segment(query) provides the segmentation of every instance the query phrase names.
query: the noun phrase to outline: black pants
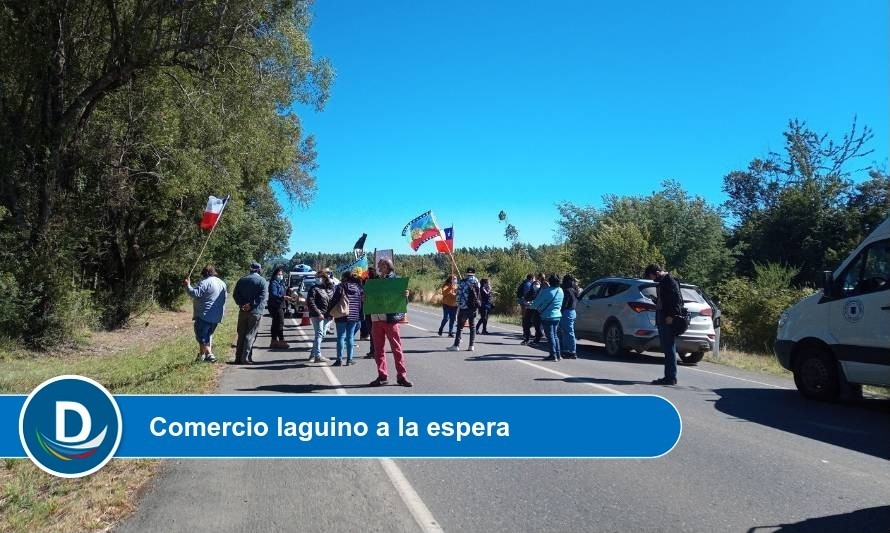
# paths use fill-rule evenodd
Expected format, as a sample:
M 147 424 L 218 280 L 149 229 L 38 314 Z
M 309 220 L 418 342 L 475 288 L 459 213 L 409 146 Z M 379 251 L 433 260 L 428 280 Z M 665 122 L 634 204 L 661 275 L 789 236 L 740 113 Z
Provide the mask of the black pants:
M 534 341 L 537 342 L 542 338 L 540 313 L 538 311 L 531 308 L 525 308 L 522 321 L 523 335 L 523 340 L 529 341 L 531 336 L 531 328 L 534 327 L 535 331 Z
M 482 332 L 487 333 L 487 327 L 489 315 L 489 310 L 486 306 L 479 309 L 479 321 L 476 326 L 477 333 L 481 330 Z
M 462 327 L 465 321 L 467 321 L 469 326 L 469 346 L 473 346 L 475 338 L 475 310 L 460 308 L 459 307 L 457 315 L 456 331 L 455 336 L 454 345 L 459 346 L 461 338 Z
M 269 310 L 272 321 L 271 328 L 271 341 L 284 341 L 284 334 L 283 330 L 284 320 L 284 309 L 280 306 L 276 308 L 270 308 Z

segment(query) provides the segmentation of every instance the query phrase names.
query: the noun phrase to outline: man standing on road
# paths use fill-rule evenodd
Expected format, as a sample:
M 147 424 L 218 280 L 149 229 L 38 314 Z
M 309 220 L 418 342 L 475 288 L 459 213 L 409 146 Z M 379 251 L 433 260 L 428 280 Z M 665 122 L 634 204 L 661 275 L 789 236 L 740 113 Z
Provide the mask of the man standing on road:
M 654 380 L 652 384 L 665 385 L 677 385 L 677 364 L 676 337 L 674 333 L 673 322 L 682 312 L 682 298 L 679 283 L 669 272 L 663 270 L 660 265 L 653 263 L 646 267 L 643 277 L 658 282 L 656 290 L 657 297 L 656 306 L 656 323 L 659 333 L 662 350 L 665 356 L 665 374 L 663 378 Z
M 475 276 L 475 268 L 471 267 L 466 269 L 466 277 L 459 282 L 457 293 L 457 301 L 458 307 L 455 339 L 453 344 L 446 349 L 452 351 L 458 351 L 460 348 L 460 343 L 463 325 L 466 321 L 469 326 L 469 340 L 468 351 L 474 351 L 475 329 L 475 324 L 476 312 L 479 306 L 480 300 L 480 284 L 478 280 Z
M 238 280 L 233 292 L 233 297 L 240 310 L 237 325 L 238 339 L 235 357 L 235 364 L 253 364 L 252 350 L 257 334 L 260 321 L 265 308 L 268 295 L 268 283 L 261 275 L 261 265 L 254 261 L 250 266 L 250 273 Z
M 227 288 L 225 283 L 218 278 L 214 266 L 208 264 L 201 271 L 202 280 L 196 287 L 192 287 L 189 278 L 184 279 L 183 284 L 193 301 L 193 311 L 194 329 L 199 348 L 198 360 L 202 360 L 206 362 L 215 362 L 216 358 L 211 352 L 211 337 L 217 326 L 222 319 L 227 295 Z

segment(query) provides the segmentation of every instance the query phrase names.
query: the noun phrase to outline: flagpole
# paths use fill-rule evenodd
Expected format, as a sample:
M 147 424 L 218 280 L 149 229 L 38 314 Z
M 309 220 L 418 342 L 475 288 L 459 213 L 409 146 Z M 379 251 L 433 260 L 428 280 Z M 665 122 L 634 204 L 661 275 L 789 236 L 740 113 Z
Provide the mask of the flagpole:
M 230 198 L 230 196 L 228 196 L 222 207 L 215 223 L 208 234 L 195 262 L 191 268 L 187 277 L 189 279 L 190 279 L 202 256 L 205 250 L 210 238 L 215 230 L 215 229 L 219 223 Z

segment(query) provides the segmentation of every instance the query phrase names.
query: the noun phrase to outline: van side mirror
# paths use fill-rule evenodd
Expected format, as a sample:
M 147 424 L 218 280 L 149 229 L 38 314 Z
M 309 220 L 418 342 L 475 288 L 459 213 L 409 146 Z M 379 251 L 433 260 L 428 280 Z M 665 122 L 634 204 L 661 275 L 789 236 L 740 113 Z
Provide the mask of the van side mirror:
M 834 290 L 834 286 L 833 271 L 822 271 L 822 286 L 823 294 L 828 297 L 833 296 Z

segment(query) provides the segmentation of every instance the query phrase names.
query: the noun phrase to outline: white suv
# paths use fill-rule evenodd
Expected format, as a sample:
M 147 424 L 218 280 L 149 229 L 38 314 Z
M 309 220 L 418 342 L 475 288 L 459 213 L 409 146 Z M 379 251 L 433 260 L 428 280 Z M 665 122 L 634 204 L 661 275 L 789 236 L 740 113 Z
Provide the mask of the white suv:
M 582 292 L 576 307 L 577 316 L 575 326 L 576 336 L 604 343 L 606 351 L 610 356 L 618 356 L 630 350 L 643 351 L 662 351 L 655 320 L 656 283 L 651 280 L 613 277 L 599 279 L 586 287 Z M 680 283 L 685 308 L 689 311 L 691 319 L 688 330 L 677 338 L 676 345 L 679 357 L 683 363 L 692 364 L 699 362 L 707 351 L 713 350 L 715 340 L 714 319 L 716 306 L 697 286 Z

